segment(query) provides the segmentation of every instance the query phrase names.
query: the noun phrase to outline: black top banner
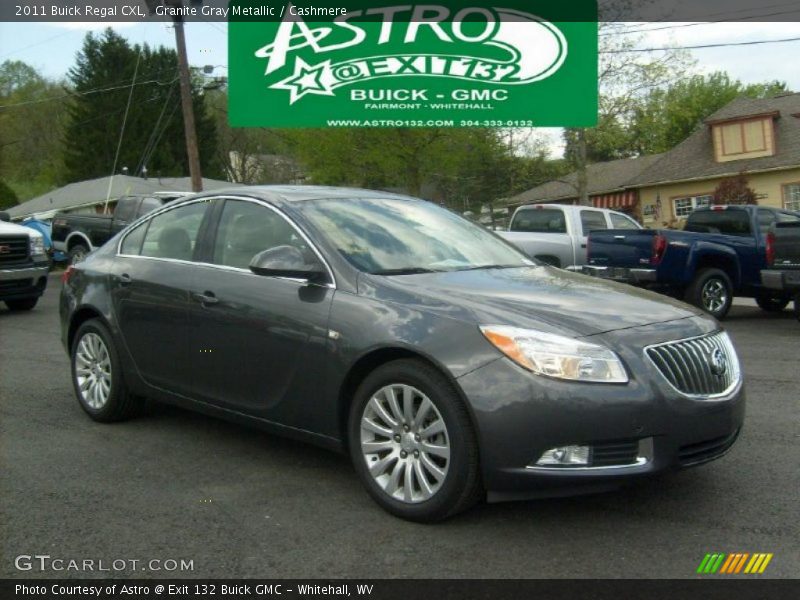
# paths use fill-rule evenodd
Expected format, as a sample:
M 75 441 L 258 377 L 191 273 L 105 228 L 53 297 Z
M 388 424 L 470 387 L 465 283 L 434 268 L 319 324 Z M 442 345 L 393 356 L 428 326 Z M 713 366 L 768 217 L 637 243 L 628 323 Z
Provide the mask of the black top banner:
M 231 2 L 227 0 L 3 0 L 0 4 L 0 22 L 108 22 L 167 21 L 178 18 L 188 21 L 223 22 L 231 19 Z M 800 21 L 800 2 L 751 0 L 603 0 L 598 0 L 599 20 L 603 22 L 758 22 L 787 22 Z M 307 20 L 325 21 L 343 17 L 347 11 L 367 8 L 375 2 L 342 0 L 240 0 L 234 4 L 247 5 L 251 16 L 263 21 L 282 20 L 290 11 Z M 578 21 L 583 13 L 572 9 L 580 0 L 565 1 L 553 0 L 559 12 L 558 21 Z M 467 4 L 461 0 L 455 4 L 462 6 Z M 380 20 L 382 16 L 376 15 L 374 20 Z M 447 5 L 448 1 L 435 3 Z

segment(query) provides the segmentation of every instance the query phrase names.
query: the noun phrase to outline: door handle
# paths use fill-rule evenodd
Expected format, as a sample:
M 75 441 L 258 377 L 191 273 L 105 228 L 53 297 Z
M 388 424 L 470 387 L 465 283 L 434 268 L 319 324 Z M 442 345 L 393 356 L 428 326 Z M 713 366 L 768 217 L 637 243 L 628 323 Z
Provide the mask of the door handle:
M 125 273 L 122 274 L 117 277 L 118 281 L 121 285 L 127 285 L 131 283 L 132 279 L 129 274 Z
M 204 305 L 210 305 L 217 304 L 220 300 L 211 292 L 205 292 L 203 293 L 195 293 L 192 295 L 194 299 Z
M 583 249 L 587 248 L 587 244 L 586 243 L 582 243 L 581 246 L 582 250 Z
M 619 240 L 625 240 L 626 238 L 626 236 L 622 235 L 616 235 L 615 234 L 614 239 Z

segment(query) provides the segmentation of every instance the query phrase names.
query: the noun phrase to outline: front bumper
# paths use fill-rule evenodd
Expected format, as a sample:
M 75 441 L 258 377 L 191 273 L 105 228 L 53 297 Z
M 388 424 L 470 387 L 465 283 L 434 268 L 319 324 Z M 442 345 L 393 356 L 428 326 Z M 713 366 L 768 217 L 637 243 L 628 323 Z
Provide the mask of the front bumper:
M 458 379 L 472 410 L 479 436 L 484 481 L 490 500 L 499 500 L 570 495 L 615 489 L 627 481 L 668 470 L 698 465 L 723 456 L 736 441 L 744 420 L 745 394 L 741 384 L 725 397 L 712 400 L 702 400 L 685 396 L 674 390 L 652 364 L 648 365 L 643 352 L 620 353 L 633 376 L 628 384 L 582 384 L 555 380 L 533 375 L 504 357 Z M 606 458 L 628 443 L 639 449 L 633 460 L 616 465 L 606 460 L 601 466 L 577 467 L 542 467 L 535 464 L 547 449 L 571 445 L 584 445 L 604 450 Z
M 597 277 L 626 283 L 641 284 L 653 283 L 657 281 L 656 273 L 656 269 L 607 267 L 584 265 L 581 271 L 584 274 Z
M 19 268 L 10 268 L 0 269 L 0 301 L 22 299 L 41 296 L 46 288 L 50 264 L 48 259 L 43 262 L 36 262 L 31 266 Z
M 762 285 L 766 288 L 774 290 L 785 291 L 795 293 L 800 292 L 800 269 L 794 270 L 778 270 L 766 269 L 761 271 L 761 275 Z

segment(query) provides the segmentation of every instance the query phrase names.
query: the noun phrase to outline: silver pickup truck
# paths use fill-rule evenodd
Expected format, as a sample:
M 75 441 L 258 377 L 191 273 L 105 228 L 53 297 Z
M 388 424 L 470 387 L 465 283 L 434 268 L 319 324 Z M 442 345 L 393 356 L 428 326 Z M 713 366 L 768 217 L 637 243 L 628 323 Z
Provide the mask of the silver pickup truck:
M 642 229 L 641 225 L 623 213 L 585 206 L 550 204 L 534 204 L 520 207 L 514 212 L 507 231 L 497 233 L 518 247 L 529 256 L 545 263 L 558 267 L 578 271 L 587 261 L 587 238 L 590 231 L 601 229 Z

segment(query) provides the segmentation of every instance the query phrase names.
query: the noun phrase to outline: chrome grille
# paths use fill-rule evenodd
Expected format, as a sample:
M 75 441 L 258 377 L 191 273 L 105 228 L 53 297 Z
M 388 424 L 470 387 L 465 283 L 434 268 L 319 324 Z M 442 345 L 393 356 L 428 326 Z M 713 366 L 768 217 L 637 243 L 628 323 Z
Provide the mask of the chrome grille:
M 700 397 L 714 397 L 728 394 L 740 381 L 740 371 L 738 358 L 728 335 L 722 331 L 714 334 L 651 346 L 645 349 L 648 357 L 672 386 L 683 394 Z
M 27 261 L 29 249 L 29 239 L 26 234 L 21 236 L 4 236 L 0 237 L 0 265 L 5 266 L 20 263 Z

